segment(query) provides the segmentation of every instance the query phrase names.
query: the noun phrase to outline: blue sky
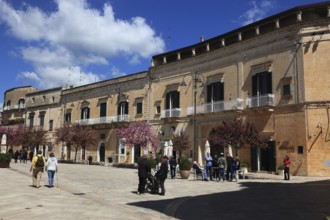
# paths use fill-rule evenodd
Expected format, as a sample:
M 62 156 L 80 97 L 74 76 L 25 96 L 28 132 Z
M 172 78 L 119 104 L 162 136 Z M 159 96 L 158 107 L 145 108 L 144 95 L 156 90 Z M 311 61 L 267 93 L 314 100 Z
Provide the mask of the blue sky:
M 151 56 L 190 45 L 199 42 L 201 35 L 206 40 L 261 19 L 297 6 L 321 2 L 321 0 L 233 0 L 229 1 L 223 0 L 113 0 L 106 1 L 101 0 L 0 0 L 0 62 L 1 66 L 0 95 L 0 109 L 3 105 L 4 91 L 16 87 L 31 85 L 41 90 L 60 86 L 65 87 L 72 85 L 77 86 L 147 70 L 150 66 Z

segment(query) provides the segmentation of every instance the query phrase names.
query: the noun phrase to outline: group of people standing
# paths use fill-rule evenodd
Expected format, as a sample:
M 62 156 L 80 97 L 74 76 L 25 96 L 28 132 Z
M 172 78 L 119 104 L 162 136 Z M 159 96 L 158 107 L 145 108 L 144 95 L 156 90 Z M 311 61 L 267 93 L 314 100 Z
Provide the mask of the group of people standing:
M 226 158 L 225 158 L 223 153 L 220 153 L 220 157 L 216 153 L 213 158 L 210 154 L 211 153 L 206 153 L 205 158 L 205 164 L 207 176 L 209 177 L 209 180 L 222 181 L 232 181 L 235 177 L 236 181 L 238 178 L 237 171 L 240 170 L 240 161 L 238 157 L 234 158 L 228 153 L 226 154 Z
M 144 194 L 146 189 L 147 179 L 153 176 L 150 165 L 149 164 L 147 160 L 147 156 L 146 155 L 141 158 L 138 164 L 138 173 L 139 181 L 137 194 L 140 195 Z M 157 194 L 164 196 L 165 194 L 165 180 L 167 179 L 168 171 L 168 157 L 164 155 L 161 159 L 159 168 L 156 173 L 155 175 L 156 183 L 155 181 L 156 186 L 155 186 Z

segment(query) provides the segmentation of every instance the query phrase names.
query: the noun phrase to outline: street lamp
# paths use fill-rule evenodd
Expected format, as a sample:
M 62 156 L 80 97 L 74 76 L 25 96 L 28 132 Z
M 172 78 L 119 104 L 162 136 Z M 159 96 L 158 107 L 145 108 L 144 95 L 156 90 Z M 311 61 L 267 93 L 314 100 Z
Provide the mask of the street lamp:
M 192 76 L 193 82 L 193 121 L 193 156 L 194 162 L 196 159 L 196 151 L 197 153 L 196 147 L 197 149 L 196 140 L 197 136 L 196 119 L 196 108 L 197 87 L 202 87 L 204 86 L 205 78 L 201 75 L 196 72 L 194 72 Z M 183 86 L 187 86 L 186 82 L 183 79 L 180 85 Z

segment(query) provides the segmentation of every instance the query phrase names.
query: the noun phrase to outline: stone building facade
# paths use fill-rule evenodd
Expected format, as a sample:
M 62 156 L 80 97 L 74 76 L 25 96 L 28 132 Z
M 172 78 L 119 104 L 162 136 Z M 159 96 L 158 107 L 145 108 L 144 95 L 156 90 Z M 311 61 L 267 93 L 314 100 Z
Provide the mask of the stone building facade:
M 319 176 L 330 176 L 329 110 L 330 102 L 329 75 L 328 66 L 330 62 L 330 2 L 323 2 L 294 8 L 213 38 L 182 48 L 153 56 L 151 66 L 147 71 L 78 87 L 60 90 L 60 101 L 48 108 L 56 109 L 52 114 L 55 119 L 55 111 L 60 112 L 59 120 L 55 123 L 60 126 L 66 121 L 89 124 L 98 131 L 100 138 L 98 146 L 89 146 L 86 151 L 79 153 L 79 160 L 83 160 L 92 155 L 93 160 L 107 163 L 110 157 L 115 162 L 135 163 L 138 157 L 147 151 L 143 149 L 131 149 L 115 136 L 115 129 L 139 120 L 148 121 L 156 132 L 163 148 L 176 133 L 183 132 L 189 135 L 192 147 L 186 152 L 202 165 L 211 129 L 225 121 L 239 118 L 255 125 L 268 140 L 266 149 L 259 149 L 246 146 L 234 154 L 239 156 L 241 161 L 250 164 L 249 170 L 275 172 L 286 154 L 291 160 L 291 172 L 296 175 Z M 62 146 L 55 146 L 59 154 L 65 155 L 65 159 L 72 159 L 71 151 Z M 210 146 L 211 154 L 227 151 L 226 146 Z M 38 109 L 30 109 L 37 113 Z

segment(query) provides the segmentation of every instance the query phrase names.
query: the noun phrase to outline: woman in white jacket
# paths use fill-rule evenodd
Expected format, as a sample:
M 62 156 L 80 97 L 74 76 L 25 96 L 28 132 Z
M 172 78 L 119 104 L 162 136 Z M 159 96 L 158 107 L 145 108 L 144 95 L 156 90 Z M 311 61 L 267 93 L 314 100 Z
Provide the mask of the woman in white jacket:
M 55 172 L 57 172 L 58 168 L 57 170 L 57 160 L 54 155 L 54 153 L 51 153 L 50 152 L 49 157 L 47 161 L 47 169 L 48 177 L 49 187 L 53 187 Z

